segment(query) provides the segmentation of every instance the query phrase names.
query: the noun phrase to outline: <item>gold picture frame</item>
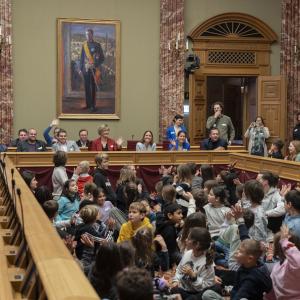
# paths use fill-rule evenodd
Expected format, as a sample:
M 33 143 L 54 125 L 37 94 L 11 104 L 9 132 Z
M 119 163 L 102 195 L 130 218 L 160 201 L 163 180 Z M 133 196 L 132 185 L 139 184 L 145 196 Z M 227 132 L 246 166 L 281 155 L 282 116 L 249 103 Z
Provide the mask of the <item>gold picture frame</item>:
M 102 20 L 59 18 L 57 22 L 57 109 L 58 118 L 63 119 L 120 119 L 120 20 Z

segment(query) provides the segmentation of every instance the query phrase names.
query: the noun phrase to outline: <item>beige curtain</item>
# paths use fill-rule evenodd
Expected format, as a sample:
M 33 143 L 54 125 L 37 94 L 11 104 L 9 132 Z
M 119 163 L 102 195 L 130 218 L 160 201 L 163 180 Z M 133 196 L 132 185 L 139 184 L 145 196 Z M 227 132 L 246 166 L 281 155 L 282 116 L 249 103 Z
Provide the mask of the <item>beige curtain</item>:
M 292 130 L 296 122 L 296 113 L 300 111 L 300 0 L 282 0 L 282 14 L 281 37 L 281 74 L 286 76 L 288 79 L 288 89 L 287 93 L 288 111 L 287 115 L 288 121 L 288 136 L 290 140 L 292 137 Z
M 160 0 L 160 99 L 159 116 L 160 126 L 159 137 L 161 142 L 165 137 L 166 129 L 172 122 L 172 120 L 177 113 L 183 114 L 184 86 L 184 55 L 185 51 L 184 22 L 184 0 Z

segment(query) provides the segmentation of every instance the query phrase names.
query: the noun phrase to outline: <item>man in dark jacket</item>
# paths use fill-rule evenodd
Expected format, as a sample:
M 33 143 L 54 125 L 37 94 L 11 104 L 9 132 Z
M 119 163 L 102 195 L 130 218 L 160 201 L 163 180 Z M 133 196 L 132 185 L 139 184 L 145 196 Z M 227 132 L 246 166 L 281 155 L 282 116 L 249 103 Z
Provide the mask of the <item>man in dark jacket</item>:
M 297 123 L 293 130 L 293 140 L 300 140 L 300 112 L 298 112 L 297 115 Z
M 10 145 L 8 146 L 11 147 L 19 147 L 17 146 L 23 142 L 23 141 L 27 140 L 28 136 L 28 132 L 27 129 L 23 128 L 21 129 L 19 129 L 18 134 L 18 138 L 15 139 L 11 141 Z
M 83 74 L 85 86 L 86 104 L 86 108 L 91 110 L 89 112 L 96 112 L 96 86 L 99 86 L 100 80 L 100 66 L 104 60 L 104 56 L 102 48 L 100 44 L 94 40 L 94 33 L 92 29 L 87 29 L 86 34 L 87 40 L 83 44 L 81 54 L 80 65 L 81 73 Z
M 46 147 L 46 143 L 40 140 L 37 140 L 37 130 L 32 128 L 28 130 L 28 139 L 18 144 L 17 149 L 18 152 L 42 152 L 47 150 Z
M 221 138 L 220 137 L 219 131 L 218 128 L 212 128 L 210 129 L 209 138 L 205 140 L 204 141 L 202 146 L 204 150 L 227 150 L 228 143 L 227 142 L 227 141 Z

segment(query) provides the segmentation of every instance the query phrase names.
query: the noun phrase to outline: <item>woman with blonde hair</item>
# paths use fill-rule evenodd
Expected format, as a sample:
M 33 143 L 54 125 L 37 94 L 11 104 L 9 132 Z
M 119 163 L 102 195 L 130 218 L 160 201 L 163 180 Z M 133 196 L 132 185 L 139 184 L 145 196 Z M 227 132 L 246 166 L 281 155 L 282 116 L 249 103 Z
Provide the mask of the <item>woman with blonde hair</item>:
M 93 140 L 89 149 L 91 151 L 114 151 L 121 150 L 122 148 L 123 139 L 119 137 L 116 141 L 108 137 L 109 135 L 110 130 L 107 124 L 103 124 L 98 128 L 98 132 L 99 136 L 97 139 Z
M 300 141 L 296 140 L 294 140 L 290 142 L 288 149 L 289 153 L 285 158 L 285 160 L 296 161 L 300 162 Z

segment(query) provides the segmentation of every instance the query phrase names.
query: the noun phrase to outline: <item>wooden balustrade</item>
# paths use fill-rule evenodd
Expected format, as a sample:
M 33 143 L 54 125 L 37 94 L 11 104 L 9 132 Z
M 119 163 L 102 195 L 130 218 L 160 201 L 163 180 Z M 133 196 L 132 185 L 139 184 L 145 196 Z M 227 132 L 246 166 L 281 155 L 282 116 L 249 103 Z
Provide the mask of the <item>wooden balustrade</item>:
M 36 299 L 41 300 L 46 299 L 61 300 L 65 299 L 88 300 L 95 300 L 99 298 L 81 270 L 78 264 L 70 254 L 54 228 L 31 192 L 21 177 L 15 166 L 10 159 L 6 157 L 6 173 L 8 185 L 6 185 L 4 172 L 1 173 L 0 180 L 0 263 L 0 299 L 6 300 L 19 299 Z M 14 196 L 14 190 L 12 187 L 12 168 L 14 171 L 14 179 L 16 187 L 20 189 L 21 193 L 21 199 L 24 219 L 22 219 L 22 213 L 19 198 Z M 24 227 L 24 236 L 22 229 Z
M 274 173 L 279 175 L 279 177 L 286 179 L 300 182 L 300 162 L 296 162 L 284 160 L 262 157 L 238 153 L 229 153 L 229 160 L 232 164 L 232 162 L 236 161 L 236 168 L 257 173 L 261 171 L 270 171 Z
M 229 161 L 229 153 L 242 153 L 247 154 L 246 150 L 209 151 L 199 150 L 197 151 L 190 151 L 186 152 L 174 151 L 139 152 L 133 151 L 113 151 L 109 152 L 110 164 L 119 166 L 127 164 L 144 165 L 181 164 L 181 163 L 194 162 L 198 164 L 206 163 L 221 164 L 227 164 Z M 12 160 L 16 167 L 53 166 L 52 160 L 53 154 L 52 152 L 7 152 L 7 156 Z M 93 167 L 95 165 L 94 158 L 98 152 L 93 152 L 90 151 L 86 152 L 68 152 L 68 166 L 76 166 L 80 160 L 88 160 Z

